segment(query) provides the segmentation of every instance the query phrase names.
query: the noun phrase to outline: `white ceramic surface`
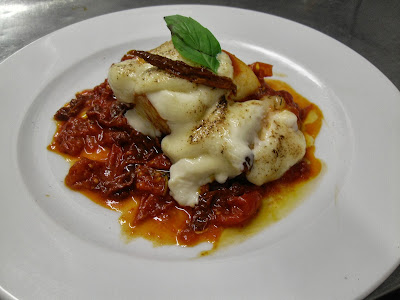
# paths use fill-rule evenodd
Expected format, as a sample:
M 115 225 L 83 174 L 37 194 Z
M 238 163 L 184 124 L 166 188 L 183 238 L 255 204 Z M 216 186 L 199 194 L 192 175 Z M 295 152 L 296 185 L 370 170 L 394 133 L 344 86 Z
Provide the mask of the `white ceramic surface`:
M 2 194 L 0 205 L 0 283 L 4 297 L 9 293 L 20 299 L 106 299 L 143 298 L 203 298 L 336 299 L 353 299 L 365 296 L 384 280 L 399 263 L 400 251 L 400 192 L 398 188 L 400 163 L 397 155 L 400 149 L 400 94 L 387 78 L 367 61 L 349 48 L 314 30 L 290 21 L 257 12 L 224 7 L 187 5 L 142 8 L 110 14 L 75 24 L 46 36 L 19 51 L 0 64 L 0 97 L 1 101 L 0 136 L 2 140 L 0 178 Z M 55 129 L 52 119 L 54 112 L 78 91 L 95 86 L 105 79 L 109 65 L 119 60 L 126 51 L 132 49 L 146 50 L 157 46 L 170 36 L 162 17 L 176 13 L 193 17 L 213 32 L 223 47 L 248 63 L 261 61 L 273 64 L 278 79 L 284 80 L 323 110 L 325 121 L 317 141 L 317 156 L 323 160 L 327 168 L 311 195 L 287 217 L 242 243 L 203 258 L 193 258 L 204 245 L 197 248 L 165 247 L 153 248 L 149 242 L 140 239 L 127 244 L 121 240 L 117 213 L 105 209 L 65 187 L 63 181 L 69 166 L 62 158 L 46 150 Z

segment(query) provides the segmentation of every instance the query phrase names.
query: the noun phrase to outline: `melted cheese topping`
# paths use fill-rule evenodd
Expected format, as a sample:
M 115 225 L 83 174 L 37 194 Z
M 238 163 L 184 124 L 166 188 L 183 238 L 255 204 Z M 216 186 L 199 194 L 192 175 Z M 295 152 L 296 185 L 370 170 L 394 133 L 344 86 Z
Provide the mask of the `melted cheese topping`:
M 173 164 L 170 170 L 170 179 L 168 183 L 171 195 L 182 206 L 193 206 L 198 203 L 199 191 L 201 186 L 215 180 L 221 183 L 242 173 L 247 170 L 247 177 L 250 182 L 259 185 L 278 178 L 304 156 L 306 146 L 303 134 L 297 129 L 297 117 L 292 113 L 283 109 L 280 96 L 242 102 L 233 102 L 229 91 L 192 83 L 184 79 L 173 76 L 139 59 L 132 59 L 111 66 L 108 78 L 109 83 L 119 101 L 141 104 L 144 98 L 150 103 L 150 108 L 158 115 L 150 122 L 146 116 L 134 111 L 126 114 L 129 123 L 137 130 L 145 134 L 153 136 L 160 135 L 157 120 L 165 122 L 171 132 L 163 138 L 161 146 L 163 151 L 171 160 Z M 193 65 L 181 57 L 170 41 L 150 52 Z M 223 52 L 219 56 L 220 64 L 218 75 L 226 76 L 236 80 L 241 77 L 235 77 L 232 63 L 228 55 Z M 235 82 L 238 86 L 238 92 L 244 91 L 249 95 L 248 87 L 252 77 L 246 77 L 245 83 Z M 249 85 L 255 88 L 259 86 L 258 81 Z
M 138 57 L 137 59 L 126 60 L 112 65 L 109 71 L 108 81 L 118 100 L 122 102 L 135 103 L 135 95 L 142 94 L 146 94 L 161 91 L 167 91 L 189 93 L 198 91 L 199 85 L 192 83 L 187 80 L 177 77 L 147 63 Z M 148 52 L 160 55 L 175 60 L 180 60 L 192 66 L 196 65 L 184 59 L 174 47 L 171 41 L 169 41 L 156 48 Z M 225 52 L 221 52 L 217 57 L 220 62 L 220 66 L 218 70 L 218 75 L 232 78 L 233 74 L 233 68 L 229 57 Z M 205 87 L 211 90 L 208 92 L 212 93 L 213 88 Z
M 164 152 L 173 162 L 170 173 L 169 187 L 172 195 L 180 204 L 184 203 L 189 206 L 194 206 L 198 201 L 199 187 L 214 180 L 222 183 L 229 179 L 243 173 L 245 164 L 251 165 L 253 154 L 250 146 L 259 131 L 264 113 L 263 101 L 249 101 L 241 103 L 229 103 L 225 100 L 221 100 L 217 105 L 209 110 L 204 119 L 199 122 L 190 122 L 182 126 L 173 127 L 171 134 L 162 139 L 162 148 Z
M 147 96 L 153 106 L 164 120 L 166 120 L 170 127 L 177 123 L 184 123 L 201 120 L 204 116 L 208 108 L 214 106 L 219 99 L 227 92 L 220 89 L 215 89 L 205 86 L 199 86 L 195 91 L 187 92 L 179 92 L 167 90 L 164 90 L 156 92 L 148 93 Z
M 266 121 L 260 133 L 260 137 L 256 140 L 253 151 L 254 155 L 254 159 L 253 166 L 247 174 L 247 179 L 251 182 L 257 185 L 262 185 L 263 183 L 275 180 L 281 177 L 289 168 L 295 164 L 305 155 L 306 143 L 303 133 L 297 127 L 297 116 L 290 111 L 284 110 L 282 111 L 275 111 L 268 113 Z

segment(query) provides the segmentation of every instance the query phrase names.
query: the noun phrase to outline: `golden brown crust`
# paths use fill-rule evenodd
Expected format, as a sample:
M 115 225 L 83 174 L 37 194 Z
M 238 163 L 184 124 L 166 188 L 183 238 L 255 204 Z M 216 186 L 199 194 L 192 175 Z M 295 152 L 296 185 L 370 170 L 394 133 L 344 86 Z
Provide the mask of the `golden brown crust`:
M 255 93 L 260 86 L 260 83 L 257 77 L 249 66 L 239 59 L 234 55 L 224 50 L 228 55 L 231 60 L 233 68 L 233 82 L 237 88 L 237 92 L 234 94 L 229 96 L 230 100 L 238 101 L 243 99 L 250 95 Z
M 135 100 L 136 105 L 135 108 L 138 114 L 142 116 L 142 117 L 146 117 L 162 134 L 169 134 L 170 130 L 169 126 L 166 121 L 162 118 L 149 100 L 146 95 L 136 95 Z

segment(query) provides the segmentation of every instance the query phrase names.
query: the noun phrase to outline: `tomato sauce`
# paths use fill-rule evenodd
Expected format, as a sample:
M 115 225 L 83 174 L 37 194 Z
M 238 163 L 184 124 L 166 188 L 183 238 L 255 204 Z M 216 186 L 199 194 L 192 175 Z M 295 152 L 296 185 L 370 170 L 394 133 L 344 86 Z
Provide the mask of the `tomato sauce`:
M 304 158 L 277 180 L 259 187 L 248 182 L 243 175 L 221 184 L 214 182 L 202 187 L 199 203 L 194 208 L 181 206 L 169 195 L 168 184 L 170 161 L 163 153 L 160 145 L 161 139 L 143 135 L 129 126 L 123 114 L 133 106 L 117 102 L 106 80 L 95 88 L 77 93 L 75 98 L 55 114 L 57 129 L 52 142 L 48 148 L 68 158 L 72 163 L 64 183 L 73 190 L 81 192 L 98 204 L 121 213 L 120 222 L 124 234 L 128 239 L 142 237 L 150 240 L 156 245 L 176 244 L 186 246 L 193 246 L 203 242 L 210 242 L 217 246 L 223 232 L 228 228 L 240 231 L 251 223 L 269 213 L 273 213 L 270 199 L 275 195 L 280 195 L 316 177 L 321 172 L 321 163 L 314 155 L 313 141 L 317 136 L 322 123 L 323 116 L 319 108 L 297 93 L 289 86 L 281 81 L 273 80 L 265 81 L 259 75 L 263 85 L 251 99 L 259 99 L 264 95 L 280 95 L 285 99 L 288 108 L 298 116 L 300 127 L 306 137 L 308 147 Z

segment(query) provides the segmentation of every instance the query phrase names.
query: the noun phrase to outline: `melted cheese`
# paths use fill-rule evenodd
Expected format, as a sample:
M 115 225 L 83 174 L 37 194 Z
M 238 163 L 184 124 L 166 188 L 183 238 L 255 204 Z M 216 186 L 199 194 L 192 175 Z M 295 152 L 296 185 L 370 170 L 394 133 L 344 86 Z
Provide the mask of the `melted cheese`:
M 195 206 L 198 202 L 200 186 L 216 180 L 221 183 L 246 171 L 248 180 L 258 185 L 280 177 L 286 170 L 303 157 L 305 150 L 305 142 L 303 134 L 297 129 L 297 117 L 289 111 L 282 110 L 282 99 L 276 97 L 240 102 L 235 102 L 237 95 L 249 95 L 259 86 L 258 79 L 242 61 L 240 65 L 241 75 L 235 77 L 232 61 L 224 51 L 219 55 L 220 66 L 217 74 L 234 79 L 238 87 L 238 93 L 234 98 L 229 91 L 192 83 L 184 79 L 173 76 L 139 59 L 128 60 L 111 66 L 108 79 L 110 85 L 119 101 L 135 103 L 144 99 L 151 104 L 143 107 L 152 109 L 152 123 L 146 117 L 146 113 L 127 112 L 126 117 L 133 127 L 145 134 L 153 136 L 160 135 L 156 121 L 161 120 L 166 123 L 170 132 L 162 140 L 162 150 L 171 160 L 173 164 L 170 170 L 169 190 L 172 196 L 182 206 Z M 173 46 L 170 41 L 149 52 L 191 64 L 183 59 Z M 253 75 L 240 80 L 246 72 Z M 238 59 L 232 56 L 237 66 Z M 155 111 L 157 116 L 153 117 Z
M 291 112 L 285 110 L 281 111 L 275 111 L 268 113 L 266 121 L 261 131 L 259 139 L 256 140 L 253 151 L 254 157 L 253 166 L 247 174 L 247 179 L 254 184 L 259 185 L 280 178 L 287 170 L 301 159 L 305 155 L 306 143 L 303 133 L 297 128 L 297 117 Z
M 139 114 L 136 109 L 130 109 L 132 110 L 128 110 L 125 114 L 126 119 L 127 119 L 129 124 L 138 131 L 145 135 L 151 136 L 152 137 L 161 136 L 161 132 L 146 118 Z
M 230 103 L 222 99 L 215 107 L 211 108 L 204 119 L 199 122 L 190 122 L 183 126 L 176 126 L 171 133 L 162 140 L 162 148 L 164 152 L 173 162 L 170 172 L 169 188 L 173 197 L 182 205 L 194 206 L 198 201 L 199 187 L 214 180 L 221 183 L 244 172 L 244 164 L 252 165 L 253 155 L 250 145 L 259 132 L 264 112 L 263 102 L 254 100 L 241 103 Z
M 189 93 L 198 91 L 198 85 L 187 80 L 177 77 L 147 63 L 138 57 L 137 59 L 126 60 L 112 65 L 109 71 L 108 81 L 115 95 L 119 101 L 130 103 L 135 103 L 135 95 L 142 94 L 146 94 L 161 91 L 168 91 Z M 184 59 L 173 46 L 172 42 L 170 41 L 148 52 L 167 57 L 174 60 L 180 60 L 190 65 L 196 65 Z M 233 68 L 229 57 L 225 52 L 221 52 L 217 57 L 220 62 L 220 66 L 218 70 L 218 75 L 232 78 L 233 74 Z
M 199 86 L 195 91 L 187 92 L 179 92 L 167 90 L 163 90 L 156 92 L 148 93 L 147 96 L 153 106 L 164 120 L 166 120 L 170 127 L 175 123 L 184 123 L 201 120 L 204 116 L 208 108 L 216 104 L 216 102 L 227 92 L 220 89 L 215 89 L 205 86 Z

